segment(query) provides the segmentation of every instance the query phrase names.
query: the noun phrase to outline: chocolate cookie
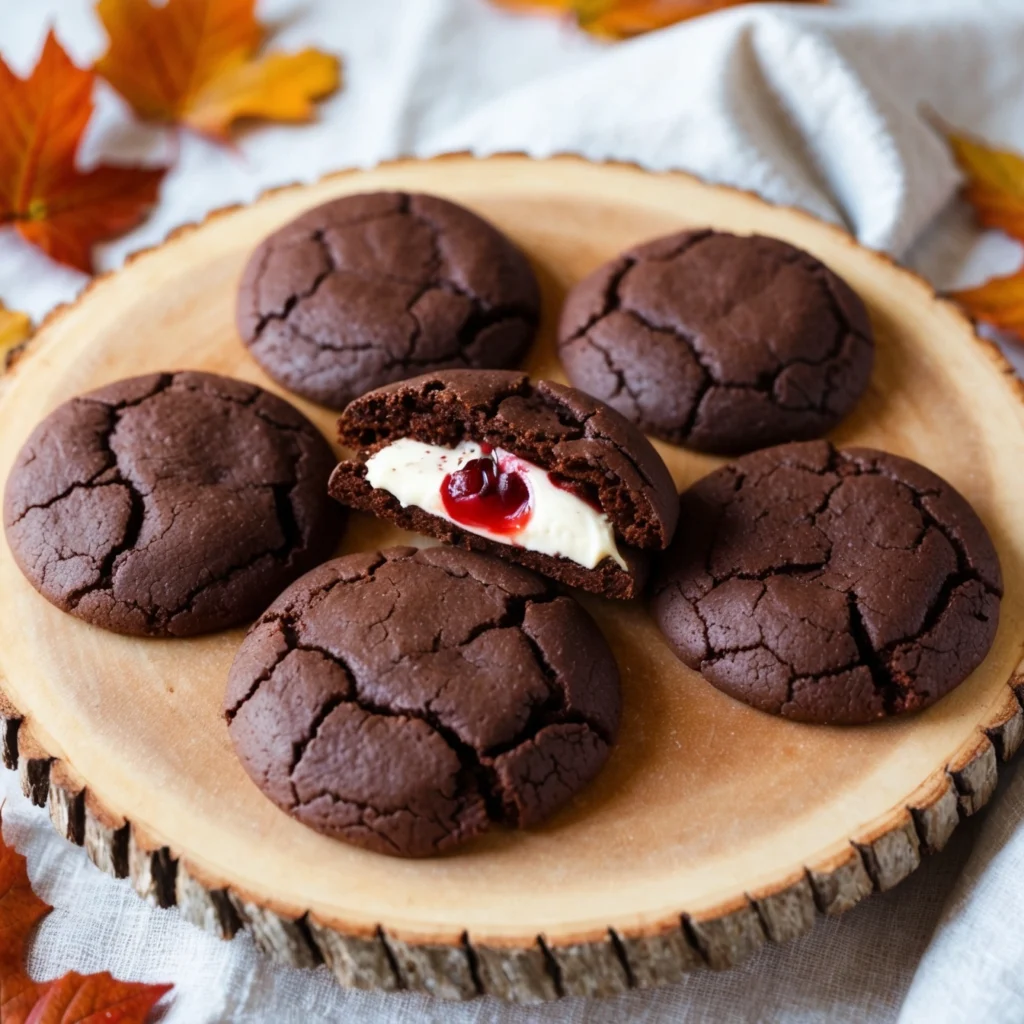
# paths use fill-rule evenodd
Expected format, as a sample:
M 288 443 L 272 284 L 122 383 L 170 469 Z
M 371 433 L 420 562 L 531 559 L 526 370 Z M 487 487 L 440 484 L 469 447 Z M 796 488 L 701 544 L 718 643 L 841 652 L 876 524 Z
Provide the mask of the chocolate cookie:
M 288 403 L 250 384 L 206 373 L 178 372 L 126 379 L 64 403 L 39 424 L 18 456 L 5 487 L 4 518 L 7 538 L 16 562 L 34 587 L 59 608 L 102 628 L 138 636 L 188 636 L 241 624 L 257 616 L 286 584 L 330 554 L 340 533 L 341 515 L 326 494 L 326 484 L 334 459 L 329 445 L 310 422 Z
M 686 525 L 671 548 L 654 586 L 653 615 L 676 654 L 722 691 L 757 708 L 794 719 L 825 723 L 858 723 L 928 707 L 960 683 L 981 663 L 994 640 L 1003 585 L 997 555 L 982 522 L 965 499 L 944 480 L 911 460 L 865 448 L 839 450 L 822 441 L 782 446 L 752 454 L 707 476 L 682 495 L 680 514 Z
M 485 551 L 526 566 L 568 584 L 613 598 L 633 598 L 643 590 L 650 551 L 663 550 L 672 538 L 677 516 L 677 494 L 665 464 L 642 434 L 615 411 L 579 391 L 546 381 L 535 383 L 516 371 L 460 371 L 432 373 L 374 391 L 351 403 L 338 423 L 342 443 L 358 450 L 358 459 L 340 463 L 331 478 L 330 493 L 339 501 L 399 525 L 463 547 Z
M 709 452 L 738 453 L 777 443 L 818 437 L 836 425 L 853 407 L 868 385 L 874 354 L 873 334 L 863 303 L 844 281 L 811 255 L 777 239 L 700 230 L 678 233 L 634 248 L 592 273 L 569 293 L 559 326 L 560 354 L 572 384 L 610 404 L 642 429 L 674 443 Z
M 268 237 L 254 252 L 242 277 L 236 318 L 243 341 L 269 375 L 290 390 L 338 410 L 364 392 L 396 380 L 443 367 L 505 367 L 515 365 L 533 340 L 539 317 L 539 290 L 533 271 L 520 251 L 490 224 L 463 207 L 432 196 L 398 193 L 348 195 L 309 211 Z
M 526 571 L 474 553 L 438 547 L 352 554 L 317 567 L 281 595 L 248 634 L 232 666 L 224 704 L 230 735 L 244 767 L 267 797 L 310 828 L 375 851 L 405 857 L 431 856 L 482 833 L 494 823 L 523 827 L 543 821 L 588 783 L 604 764 L 616 737 L 620 715 L 619 674 L 613 657 L 597 625 L 573 599 L 552 594 L 544 581 Z

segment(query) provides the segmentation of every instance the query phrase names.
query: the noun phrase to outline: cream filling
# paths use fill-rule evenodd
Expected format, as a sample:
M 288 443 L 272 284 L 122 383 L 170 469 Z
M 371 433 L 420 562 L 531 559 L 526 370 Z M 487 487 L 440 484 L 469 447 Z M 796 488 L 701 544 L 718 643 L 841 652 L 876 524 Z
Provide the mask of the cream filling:
M 366 461 L 366 478 L 373 488 L 387 491 L 405 507 L 414 506 L 457 525 L 466 531 L 503 544 L 518 546 L 547 555 L 567 558 L 591 570 L 608 556 L 625 569 L 629 569 L 616 544 L 613 527 L 608 518 L 575 495 L 554 485 L 546 471 L 501 449 L 494 449 L 492 456 L 504 472 L 516 472 L 523 478 L 530 492 L 532 513 L 524 525 L 512 533 L 495 533 L 485 528 L 462 523 L 448 515 L 440 491 L 445 476 L 458 471 L 472 460 L 487 457 L 478 443 L 463 440 L 455 449 L 433 445 L 407 438 L 400 438 L 378 451 Z

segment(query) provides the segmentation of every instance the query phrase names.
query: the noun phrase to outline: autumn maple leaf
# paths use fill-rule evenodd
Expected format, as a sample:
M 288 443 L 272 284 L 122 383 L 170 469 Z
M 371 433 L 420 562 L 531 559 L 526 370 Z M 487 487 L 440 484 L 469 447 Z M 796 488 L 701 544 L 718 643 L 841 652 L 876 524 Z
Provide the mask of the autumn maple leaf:
M 0 1024 L 142 1024 L 149 1010 L 172 986 L 119 981 L 107 973 L 84 975 L 71 972 L 52 982 L 38 983 L 28 977 L 24 968 L 24 946 L 32 929 L 52 908 L 34 894 L 28 877 L 25 858 L 6 845 L 0 831 Z
M 499 5 L 514 9 L 546 11 L 568 15 L 582 28 L 595 35 L 613 39 L 626 38 L 669 26 L 678 22 L 727 8 L 757 2 L 759 0 L 495 0 Z M 798 3 L 827 3 L 829 0 L 789 0 Z
M 48 986 L 34 981 L 26 975 L 20 959 L 16 962 L 0 958 L 0 1024 L 24 1024 L 39 1001 L 46 993 Z
M 37 1002 L 24 1024 L 142 1024 L 152 1006 L 170 989 L 171 985 L 156 985 L 119 981 L 106 972 L 85 976 L 72 972 L 49 984 L 45 995 Z
M 964 196 L 974 208 L 980 222 L 989 227 L 999 229 L 1019 241 L 1024 242 L 1024 157 L 1012 152 L 995 149 L 981 142 L 950 131 L 947 139 L 965 177 Z M 992 279 L 977 287 L 952 292 L 951 296 L 968 310 L 970 314 L 1024 341 L 1024 267 L 1013 274 Z
M 22 1024 L 46 987 L 31 980 L 26 974 L 23 966 L 25 941 L 33 928 L 52 908 L 34 894 L 28 878 L 25 858 L 6 846 L 0 834 L 0 1024 Z
M 154 202 L 163 171 L 105 165 L 83 172 L 75 167 L 77 149 L 93 108 L 91 96 L 95 75 L 72 64 L 51 31 L 47 37 L 38 64 L 28 79 L 19 79 L 0 58 L 0 224 L 12 224 L 21 236 L 57 260 L 87 272 L 92 270 L 91 246 L 126 231 L 140 221 Z
M 264 33 L 254 14 L 255 0 L 170 0 L 159 8 L 146 0 L 98 0 L 96 10 L 109 36 L 109 48 L 95 68 L 144 119 L 184 125 L 215 138 L 225 138 L 230 126 L 239 118 L 263 118 L 281 121 L 306 121 L 314 114 L 313 102 L 334 92 L 340 83 L 339 59 L 310 48 L 294 54 L 273 53 L 258 57 L 254 56 Z
M 966 136 L 953 133 L 947 137 L 953 153 L 967 180 L 963 196 L 970 202 L 982 224 L 1002 230 L 1020 241 L 1024 241 L 1024 157 L 1012 152 L 995 149 Z
M 25 858 L 4 843 L 0 834 L 0 960 L 13 956 L 20 958 L 23 952 L 25 940 L 29 932 L 52 908 L 34 893 L 28 877 Z
M 977 319 L 982 320 L 1024 342 L 1024 268 L 1011 275 L 992 279 L 977 287 L 953 292 L 952 297 L 962 305 Z
M 2 373 L 12 352 L 26 340 L 31 332 L 31 319 L 24 313 L 8 309 L 0 301 L 0 373 Z

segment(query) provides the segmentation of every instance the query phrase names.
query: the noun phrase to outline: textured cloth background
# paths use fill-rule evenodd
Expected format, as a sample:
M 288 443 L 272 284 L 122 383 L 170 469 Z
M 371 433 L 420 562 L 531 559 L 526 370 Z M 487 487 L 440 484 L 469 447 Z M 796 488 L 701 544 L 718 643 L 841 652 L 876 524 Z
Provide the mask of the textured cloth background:
M 958 178 L 945 149 L 922 113 L 930 110 L 956 125 L 1024 150 L 1024 1 L 1015 0 L 836 0 L 829 9 L 767 7 L 737 9 L 609 48 L 546 20 L 508 16 L 474 0 L 282 0 L 259 8 L 278 30 L 275 44 L 292 49 L 312 43 L 345 55 L 347 83 L 312 127 L 255 127 L 230 151 L 187 136 L 154 215 L 138 230 L 102 250 L 100 267 L 115 267 L 134 249 L 156 243 L 172 228 L 227 203 L 250 200 L 266 187 L 405 154 L 428 155 L 446 150 L 562 152 L 633 161 L 653 169 L 682 168 L 798 206 L 850 228 L 865 244 L 888 250 L 944 288 L 1011 270 L 1021 259 L 1014 244 L 975 231 L 968 211 L 953 198 Z M 735 972 L 695 972 L 680 986 L 598 1002 L 571 1000 L 528 1011 L 482 1000 L 450 1006 L 423 997 L 341 992 L 326 973 L 280 969 L 258 955 L 245 935 L 225 944 L 138 900 L 125 884 L 107 879 L 51 830 L 44 813 L 26 806 L 12 773 L 0 772 L 5 838 L 28 856 L 33 884 L 56 908 L 41 927 L 31 952 L 30 967 L 41 978 L 73 968 L 176 983 L 167 1024 L 237 1021 L 314 1022 L 567 1022 L 898 1021 L 902 1024 L 1024 1020 L 1024 825 L 1024 775 L 1010 770 L 988 812 L 960 828 L 946 853 L 927 862 L 905 884 L 785 947 L 766 949 Z M 0 0 L 0 53 L 23 74 L 32 65 L 48 23 L 77 59 L 90 60 L 104 42 L 88 0 Z M 26 248 L 9 232 L 0 232 L 0 298 L 37 316 L 76 294 L 86 280 Z M 168 133 L 130 123 L 118 98 L 103 89 L 84 156 L 159 161 L 172 151 Z

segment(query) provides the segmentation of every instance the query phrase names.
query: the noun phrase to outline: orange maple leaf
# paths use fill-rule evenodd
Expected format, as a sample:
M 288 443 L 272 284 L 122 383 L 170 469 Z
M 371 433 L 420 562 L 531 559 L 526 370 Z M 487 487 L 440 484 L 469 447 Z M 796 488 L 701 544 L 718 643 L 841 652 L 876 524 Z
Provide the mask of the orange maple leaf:
M 964 189 L 964 196 L 974 208 L 979 219 L 984 225 L 1002 230 L 1020 241 L 1024 241 L 1024 157 L 1012 152 L 995 149 L 966 136 L 950 133 L 948 139 L 954 155 L 967 180 Z
M 33 892 L 27 873 L 25 858 L 4 843 L 0 834 L 0 957 L 21 956 L 28 933 L 52 908 Z
M 33 928 L 52 908 L 34 894 L 28 877 L 25 858 L 4 843 L 0 832 L 0 1024 L 22 1024 L 46 987 L 31 980 L 25 973 L 23 965 L 26 939 Z
M 675 23 L 727 8 L 756 2 L 760 0 L 495 0 L 499 5 L 514 9 L 527 10 L 533 9 L 568 15 L 582 28 L 595 35 L 612 39 L 623 39 L 666 27 Z M 788 0 L 797 3 L 827 3 L 829 0 Z
M 974 209 L 980 222 L 986 226 L 998 229 L 1024 243 L 1024 157 L 1013 152 L 996 149 L 970 137 L 950 131 L 946 132 L 952 151 L 966 179 L 963 194 Z M 951 296 L 966 308 L 971 315 L 1013 335 L 1024 342 L 1024 267 L 1011 275 L 992 279 L 977 287 L 953 292 Z
M 171 0 L 158 8 L 147 0 L 98 0 L 96 10 L 109 36 L 109 47 L 95 69 L 122 95 L 142 118 L 168 123 L 179 123 L 214 138 L 225 139 L 231 125 L 240 118 L 263 118 L 281 121 L 305 121 L 313 116 L 313 102 L 334 92 L 340 83 L 340 61 L 335 57 L 310 48 L 294 54 L 275 53 L 254 57 L 264 32 L 254 13 L 255 0 Z
M 163 171 L 104 165 L 82 173 L 75 167 L 75 155 L 93 108 L 91 96 L 95 73 L 80 69 L 71 62 L 51 31 L 47 36 L 39 62 L 29 78 L 20 80 L 0 58 L 0 207 L 0 224 L 12 224 L 21 236 L 57 260 L 90 273 L 92 245 L 126 231 L 140 221 L 155 199 Z
M 119 981 L 106 972 L 84 976 L 72 971 L 50 984 L 44 996 L 38 1001 L 24 1024 L 142 1024 L 152 1007 L 172 986 Z
M 21 957 L 14 961 L 0 956 L 0 1024 L 24 1024 L 34 1007 L 46 992 L 48 985 L 34 981 L 25 974 Z
M 6 845 L 0 832 L 0 1024 L 142 1024 L 149 1010 L 172 986 L 117 981 L 107 972 L 85 976 L 71 972 L 52 982 L 38 983 L 28 977 L 24 968 L 24 947 L 30 931 L 52 908 L 36 896 L 30 885 L 25 858 Z
M 27 339 L 31 332 L 31 321 L 27 314 L 9 309 L 0 301 L 0 373 L 2 373 L 12 352 L 17 348 Z
M 1024 341 L 1024 268 L 1011 275 L 992 279 L 977 287 L 953 292 L 952 297 L 967 309 L 971 315 L 1015 336 L 1019 341 Z

